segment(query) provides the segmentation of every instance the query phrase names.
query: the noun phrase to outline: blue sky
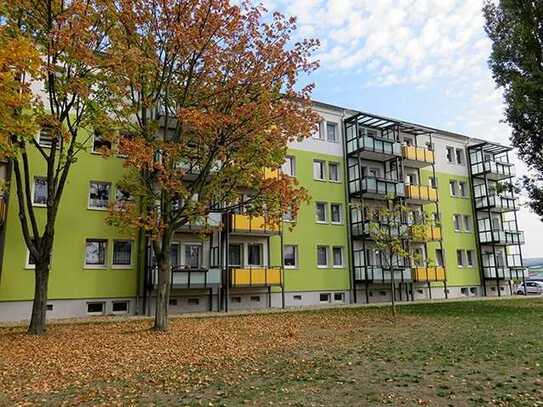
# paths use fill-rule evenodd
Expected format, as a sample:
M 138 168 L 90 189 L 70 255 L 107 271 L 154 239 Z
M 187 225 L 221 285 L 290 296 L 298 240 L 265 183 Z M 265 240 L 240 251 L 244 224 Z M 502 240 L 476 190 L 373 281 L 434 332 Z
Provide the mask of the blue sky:
M 267 9 L 298 17 L 299 36 L 317 38 L 322 42 L 317 56 L 322 67 L 310 78 L 316 86 L 313 96 L 316 100 L 402 119 L 468 135 L 507 144 L 510 130 L 502 121 L 504 108 L 500 91 L 495 88 L 487 63 L 491 44 L 483 30 L 482 0 L 263 0 Z M 538 217 L 523 208 L 520 212 L 519 226 L 526 234 L 527 243 L 524 249 L 526 257 L 543 256 L 539 249 L 538 241 L 543 234 L 543 226 Z M 525 168 L 517 161 L 517 173 L 525 172 Z

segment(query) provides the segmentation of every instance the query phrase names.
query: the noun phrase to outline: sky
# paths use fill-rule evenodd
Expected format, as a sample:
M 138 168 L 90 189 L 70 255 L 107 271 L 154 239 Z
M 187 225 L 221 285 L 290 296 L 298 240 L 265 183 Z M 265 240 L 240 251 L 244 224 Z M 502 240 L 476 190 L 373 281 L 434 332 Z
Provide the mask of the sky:
M 316 84 L 312 99 L 332 104 L 383 115 L 455 132 L 482 139 L 508 144 L 510 129 L 503 121 L 504 106 L 501 91 L 495 87 L 487 62 L 491 44 L 484 31 L 484 20 L 481 10 L 483 0 L 263 0 L 264 6 L 270 11 L 276 11 L 298 18 L 298 38 L 319 38 L 321 45 L 316 56 L 320 63 L 320 69 L 309 78 Z M 519 228 L 526 233 L 526 244 L 523 248 L 524 257 L 543 257 L 539 244 L 543 231 L 543 222 L 525 207 L 519 211 Z M 527 170 L 515 156 L 517 175 Z

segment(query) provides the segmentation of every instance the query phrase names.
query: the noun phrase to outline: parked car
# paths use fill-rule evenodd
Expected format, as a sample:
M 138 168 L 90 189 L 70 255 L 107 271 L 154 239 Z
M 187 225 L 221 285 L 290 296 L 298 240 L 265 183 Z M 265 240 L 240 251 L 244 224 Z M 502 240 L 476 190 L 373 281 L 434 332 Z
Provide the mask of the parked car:
M 526 281 L 526 294 L 543 294 L 543 282 L 539 281 Z M 523 295 L 525 294 L 524 283 L 521 283 L 517 285 L 516 289 L 516 293 L 519 295 Z

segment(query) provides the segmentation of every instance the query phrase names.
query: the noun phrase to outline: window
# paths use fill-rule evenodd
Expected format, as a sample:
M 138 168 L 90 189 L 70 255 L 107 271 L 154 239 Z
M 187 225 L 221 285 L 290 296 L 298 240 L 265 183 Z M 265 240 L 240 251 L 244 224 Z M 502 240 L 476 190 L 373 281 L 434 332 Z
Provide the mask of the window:
M 459 195 L 463 197 L 467 197 L 467 193 L 466 184 L 465 182 L 459 182 Z
M 454 148 L 452 147 L 446 147 L 447 155 L 447 161 L 450 163 L 454 163 L 455 153 Z
M 38 141 L 38 143 L 41 147 L 50 148 L 52 147 L 53 137 L 53 129 L 50 127 L 42 127 L 40 131 Z
M 295 220 L 293 215 L 291 211 L 289 210 L 283 214 L 283 221 L 288 222 L 294 222 Z
M 327 139 L 329 142 L 333 142 L 337 143 L 338 141 L 338 124 L 333 122 L 326 122 L 326 127 Z
M 325 138 L 325 131 L 324 129 L 325 125 L 324 121 L 320 121 L 322 122 L 319 122 L 319 127 L 318 132 L 317 132 L 313 134 L 313 138 L 319 140 L 324 140 Z
M 329 175 L 329 179 L 330 181 L 339 182 L 340 180 L 339 169 L 339 165 L 338 163 L 330 162 L 328 163 Z
M 108 183 L 91 181 L 90 183 L 89 204 L 89 208 L 96 209 L 106 209 L 109 203 L 110 187 L 112 186 Z
M 469 267 L 473 267 L 474 265 L 474 251 L 472 250 L 467 250 L 466 253 L 467 266 Z
M 169 306 L 177 306 L 178 304 L 178 302 L 176 298 L 170 298 L 169 302 Z
M 444 265 L 444 260 L 443 253 L 442 249 L 436 249 L 435 254 L 435 256 L 436 266 L 441 267 L 445 266 Z
M 453 216 L 454 230 L 458 232 L 462 230 L 462 216 L 457 214 L 456 214 L 454 215 Z
M 463 267 L 465 266 L 464 259 L 464 255 L 463 250 L 457 250 L 457 263 L 458 267 Z
M 87 239 L 86 244 L 85 265 L 90 266 L 106 266 L 107 240 L 101 239 Z
M 251 302 L 260 302 L 261 298 L 260 296 L 251 296 L 250 299 Z
M 295 301 L 302 301 L 302 295 L 294 295 L 293 298 Z
M 293 177 L 295 176 L 296 169 L 295 166 L 295 157 L 291 156 L 287 156 L 283 165 L 282 166 L 282 170 L 283 174 Z
M 407 137 L 404 137 L 404 144 L 408 146 L 412 146 L 414 143 L 412 139 Z
M 437 188 L 437 182 L 436 177 L 431 176 L 430 178 L 429 176 L 429 186 L 433 188 Z
M 187 301 L 188 305 L 199 305 L 200 301 L 199 298 L 188 298 Z
M 241 297 L 237 296 L 233 297 L 231 297 L 231 302 L 234 303 L 241 303 Z
M 456 151 L 456 160 L 457 164 L 464 165 L 464 159 L 465 155 L 464 154 L 464 150 L 462 149 L 457 148 Z
M 117 266 L 131 266 L 131 257 L 132 242 L 128 240 L 115 240 L 113 243 L 113 254 L 112 265 Z
M 185 244 L 185 265 L 192 269 L 199 269 L 202 264 L 202 244 Z
M 334 293 L 334 302 L 344 302 L 344 293 Z
M 333 267 L 339 268 L 343 267 L 343 251 L 342 247 L 333 247 L 332 252 L 333 250 Z
M 325 268 L 328 267 L 328 248 L 325 246 L 318 246 L 317 249 L 317 266 L 321 268 Z
M 35 264 L 36 264 L 34 257 L 27 248 L 26 254 L 25 267 L 25 268 L 30 269 L 31 269 L 35 268 Z
M 89 302 L 91 303 L 87 303 L 87 314 L 94 315 L 103 315 L 104 313 L 105 307 L 105 303 L 103 302 Z
M 262 257 L 262 245 L 260 244 L 249 244 L 248 247 L 248 265 L 251 266 L 260 266 L 263 264 Z
M 53 304 L 47 304 L 46 306 L 46 310 L 49 311 L 53 311 Z
M 467 232 L 471 232 L 472 230 L 472 217 L 468 215 L 464 215 L 463 217 L 464 221 L 464 230 Z
M 241 267 L 243 263 L 242 262 L 242 245 L 240 244 L 230 244 L 229 247 L 229 265 L 232 266 L 236 266 Z
M 337 224 L 341 224 L 342 222 L 342 208 L 341 204 L 331 204 L 331 222 Z
M 327 221 L 326 204 L 322 202 L 317 202 L 316 205 L 316 221 L 320 223 L 326 223 Z
M 456 196 L 458 192 L 458 185 L 457 181 L 453 180 L 449 181 L 450 188 L 450 192 L 451 196 Z
M 313 162 L 313 173 L 314 179 L 319 180 L 325 180 L 325 161 L 315 160 Z
M 118 203 L 127 202 L 131 200 L 131 194 L 127 191 L 122 188 L 123 187 L 117 186 L 116 189 L 116 202 Z
M 172 242 L 170 250 L 171 248 L 170 256 L 171 266 L 175 268 L 179 266 L 179 243 L 175 242 Z
M 328 293 L 321 293 L 319 296 L 320 302 L 323 303 L 329 303 L 330 301 L 330 294 Z
M 121 131 L 119 134 L 119 142 L 117 147 L 118 153 L 118 157 L 125 158 L 127 157 L 127 150 L 128 146 L 127 143 L 132 140 L 134 139 L 134 134 L 128 131 Z
M 46 206 L 48 193 L 47 188 L 47 182 L 46 178 L 42 177 L 34 177 L 33 196 L 33 204 L 37 206 Z
M 94 137 L 92 151 L 94 153 L 100 153 L 104 151 L 105 150 L 111 150 L 111 141 L 107 140 L 104 136 L 103 134 L 98 131 L 94 131 Z
M 120 302 L 114 301 L 112 304 L 112 312 L 115 313 L 128 313 L 128 309 L 129 304 L 128 301 L 124 301 Z
M 297 250 L 297 246 L 293 245 L 285 245 L 283 251 L 284 262 L 284 266 L 287 268 L 296 268 L 298 265 L 297 257 L 298 259 Z

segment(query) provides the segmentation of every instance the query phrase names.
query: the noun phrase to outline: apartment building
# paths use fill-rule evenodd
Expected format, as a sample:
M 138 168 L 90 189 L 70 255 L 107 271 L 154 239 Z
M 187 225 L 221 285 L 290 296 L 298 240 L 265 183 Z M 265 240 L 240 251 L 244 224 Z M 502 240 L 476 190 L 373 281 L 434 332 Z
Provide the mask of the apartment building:
M 172 290 L 169 312 L 223 311 L 271 307 L 291 307 L 337 303 L 370 303 L 390 300 L 392 279 L 397 300 L 409 301 L 421 299 L 492 295 L 511 295 L 513 282 L 524 279 L 521 248 L 525 238 L 518 229 L 516 217 L 518 203 L 511 186 L 515 168 L 509 162 L 509 148 L 462 135 L 316 102 L 315 109 L 322 118 L 318 131 L 303 141 L 290 143 L 282 172 L 297 179 L 310 193 L 311 201 L 303 205 L 295 220 L 287 212 L 280 226 L 268 223 L 265 218 L 244 213 L 213 213 L 201 224 L 187 226 L 176 233 L 172 247 Z M 97 135 L 89 138 L 87 150 L 82 153 L 68 180 L 58 219 L 50 277 L 48 315 L 56 318 L 76 316 L 120 314 L 149 314 L 153 312 L 157 273 L 146 237 L 141 240 L 105 223 L 107 205 L 124 196 L 117 184 L 123 172 L 123 157 L 103 158 L 99 152 L 105 141 Z M 17 320 L 29 317 L 33 292 L 33 263 L 24 245 L 17 216 L 16 195 L 12 187 L 0 200 L 0 320 Z M 391 196 L 409 207 L 415 217 L 426 213 L 430 220 L 424 238 L 406 239 L 405 246 L 418 254 L 416 265 L 399 258 L 392 267 L 386 266 L 368 231 L 369 222 L 379 222 L 372 210 L 381 206 Z M 44 206 L 45 192 L 39 163 L 32 167 L 34 173 L 33 202 L 36 207 Z M 36 135 L 41 146 L 51 145 L 46 131 Z M 0 178 L 9 178 L 7 164 L 0 166 Z

